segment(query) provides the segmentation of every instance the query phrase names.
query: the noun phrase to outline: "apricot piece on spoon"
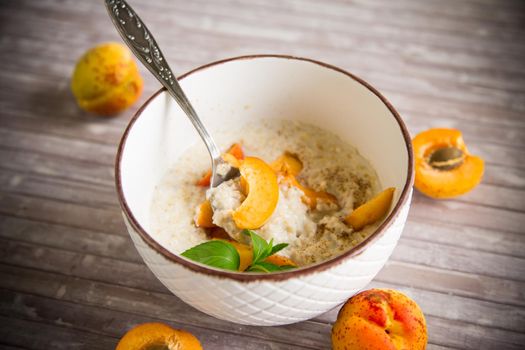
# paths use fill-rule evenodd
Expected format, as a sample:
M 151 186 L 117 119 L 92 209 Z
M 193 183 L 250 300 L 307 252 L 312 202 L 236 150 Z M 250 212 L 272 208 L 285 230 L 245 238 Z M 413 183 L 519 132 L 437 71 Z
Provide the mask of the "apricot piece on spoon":
M 452 198 L 463 194 L 471 190 L 480 183 L 484 172 L 484 162 L 482 158 L 470 154 L 465 144 L 460 131 L 455 129 L 442 129 L 436 128 L 422 132 L 415 137 L 412 142 L 414 147 L 415 163 L 415 186 L 419 191 L 428 196 L 434 198 Z
M 190 333 L 182 330 L 177 330 L 163 323 L 144 323 L 133 328 L 123 336 L 117 345 L 116 350 L 139 350 L 162 349 L 195 350 L 202 350 L 202 347 L 198 339 Z
M 223 159 L 231 165 L 237 167 L 240 165 L 236 160 L 242 160 L 245 156 L 242 147 L 239 143 L 233 143 L 225 154 L 223 154 Z M 212 173 L 211 169 L 204 174 L 202 178 L 197 181 L 197 185 L 203 187 L 209 187 L 211 179 Z
M 359 293 L 348 300 L 339 312 L 337 319 L 332 329 L 332 350 L 360 350 L 364 349 L 373 350 L 425 350 L 427 342 L 427 330 L 425 318 L 419 306 L 411 299 L 398 291 L 387 289 L 373 289 Z
M 71 89 L 80 108 L 101 115 L 114 115 L 130 107 L 139 97 L 143 88 L 143 82 L 136 64 L 129 49 L 125 46 L 117 43 L 105 43 L 88 50 L 78 61 L 74 70 L 71 83 Z
M 279 188 L 276 174 L 270 166 L 261 159 L 253 157 L 246 157 L 242 162 L 239 169 L 242 181 L 245 183 L 246 198 L 236 210 L 232 214 L 233 219 L 237 227 L 241 229 L 256 229 L 262 226 L 270 217 L 273 213 L 277 205 L 279 197 Z
M 392 187 L 386 189 L 371 199 L 354 210 L 345 218 L 345 222 L 350 225 L 356 230 L 359 230 L 366 226 L 375 222 L 384 217 L 390 208 L 395 190 L 396 189 Z

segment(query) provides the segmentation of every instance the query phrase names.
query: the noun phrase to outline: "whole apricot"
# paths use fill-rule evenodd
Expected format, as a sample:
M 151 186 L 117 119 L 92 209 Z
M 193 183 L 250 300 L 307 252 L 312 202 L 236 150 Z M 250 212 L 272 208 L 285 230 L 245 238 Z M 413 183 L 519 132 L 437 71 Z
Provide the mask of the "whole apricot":
M 130 107 L 138 98 L 142 92 L 143 86 L 143 80 L 128 48 L 118 43 L 105 43 L 90 49 L 79 59 L 74 70 L 71 83 L 72 91 L 80 108 L 93 113 L 107 116 L 116 114 Z
M 182 330 L 177 330 L 163 323 L 145 323 L 137 326 L 128 331 L 120 340 L 115 350 L 138 350 L 161 349 L 196 350 L 202 350 L 202 347 L 198 339 L 190 333 Z
M 332 329 L 332 346 L 334 350 L 359 350 L 363 349 L 374 350 L 425 350 L 427 342 L 427 330 L 425 318 L 419 306 L 411 299 L 399 291 L 387 289 L 372 289 L 360 293 L 350 298 L 339 312 L 337 319 Z

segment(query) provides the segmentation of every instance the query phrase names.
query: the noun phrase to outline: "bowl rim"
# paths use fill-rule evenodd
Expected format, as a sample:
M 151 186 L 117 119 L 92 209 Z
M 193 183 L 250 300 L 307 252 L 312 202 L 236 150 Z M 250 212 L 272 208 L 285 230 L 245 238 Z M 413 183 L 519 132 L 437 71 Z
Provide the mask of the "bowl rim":
M 312 59 L 290 55 L 270 54 L 256 54 L 232 57 L 212 62 L 193 69 L 181 75 L 177 80 L 182 80 L 187 77 L 202 70 L 229 62 L 273 58 L 308 62 L 343 74 L 362 85 L 378 97 L 389 110 L 397 122 L 404 139 L 408 155 L 407 178 L 399 199 L 392 211 L 379 227 L 359 244 L 339 255 L 319 263 L 287 271 L 270 273 L 250 273 L 229 271 L 215 268 L 195 262 L 172 253 L 153 238 L 140 224 L 133 214 L 125 198 L 122 183 L 121 163 L 128 135 L 135 123 L 143 112 L 154 99 L 167 89 L 162 88 L 156 92 L 145 101 L 135 113 L 127 126 L 119 143 L 115 165 L 115 179 L 118 198 L 122 210 L 128 221 L 134 230 L 147 245 L 166 259 L 192 271 L 213 277 L 222 278 L 243 282 L 264 281 L 282 281 L 308 275 L 326 270 L 342 263 L 348 259 L 359 255 L 371 244 L 384 235 L 386 231 L 399 215 L 402 207 L 409 201 L 414 179 L 413 153 L 411 139 L 407 128 L 399 114 L 388 100 L 377 90 L 364 80 L 349 72 L 333 65 Z

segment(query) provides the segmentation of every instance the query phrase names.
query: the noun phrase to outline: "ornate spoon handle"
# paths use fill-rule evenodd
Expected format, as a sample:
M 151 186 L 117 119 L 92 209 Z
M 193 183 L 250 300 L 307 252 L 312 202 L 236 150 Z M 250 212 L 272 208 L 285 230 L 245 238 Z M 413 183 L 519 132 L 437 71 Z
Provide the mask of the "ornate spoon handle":
M 215 177 L 215 171 L 217 164 L 222 161 L 221 152 L 209 134 L 184 93 L 158 46 L 155 40 L 134 10 L 123 0 L 106 0 L 105 3 L 109 14 L 115 26 L 123 39 L 136 56 L 161 83 L 174 98 L 189 118 L 205 143 L 212 159 L 214 179 Z M 217 186 L 215 185 L 213 180 L 211 186 Z

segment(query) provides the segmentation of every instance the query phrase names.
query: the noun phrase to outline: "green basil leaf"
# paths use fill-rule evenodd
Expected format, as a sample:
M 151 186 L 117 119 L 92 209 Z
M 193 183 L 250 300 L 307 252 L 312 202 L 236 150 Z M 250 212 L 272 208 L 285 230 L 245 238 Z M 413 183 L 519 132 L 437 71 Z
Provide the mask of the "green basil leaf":
M 214 267 L 235 271 L 238 271 L 240 262 L 240 257 L 238 252 L 234 246 L 227 242 L 219 240 L 213 240 L 198 245 L 187 250 L 181 254 L 183 256 L 197 262 Z
M 281 243 L 272 247 L 271 251 L 269 255 L 272 255 L 287 247 L 290 244 L 286 243 Z
M 291 265 L 282 265 L 280 266 L 279 266 L 281 271 L 284 271 L 297 268 L 297 266 Z
M 252 230 L 248 230 L 244 229 L 243 233 L 250 236 L 252 243 L 253 254 L 252 265 L 254 265 L 268 257 L 268 254 L 271 249 L 266 241 Z

